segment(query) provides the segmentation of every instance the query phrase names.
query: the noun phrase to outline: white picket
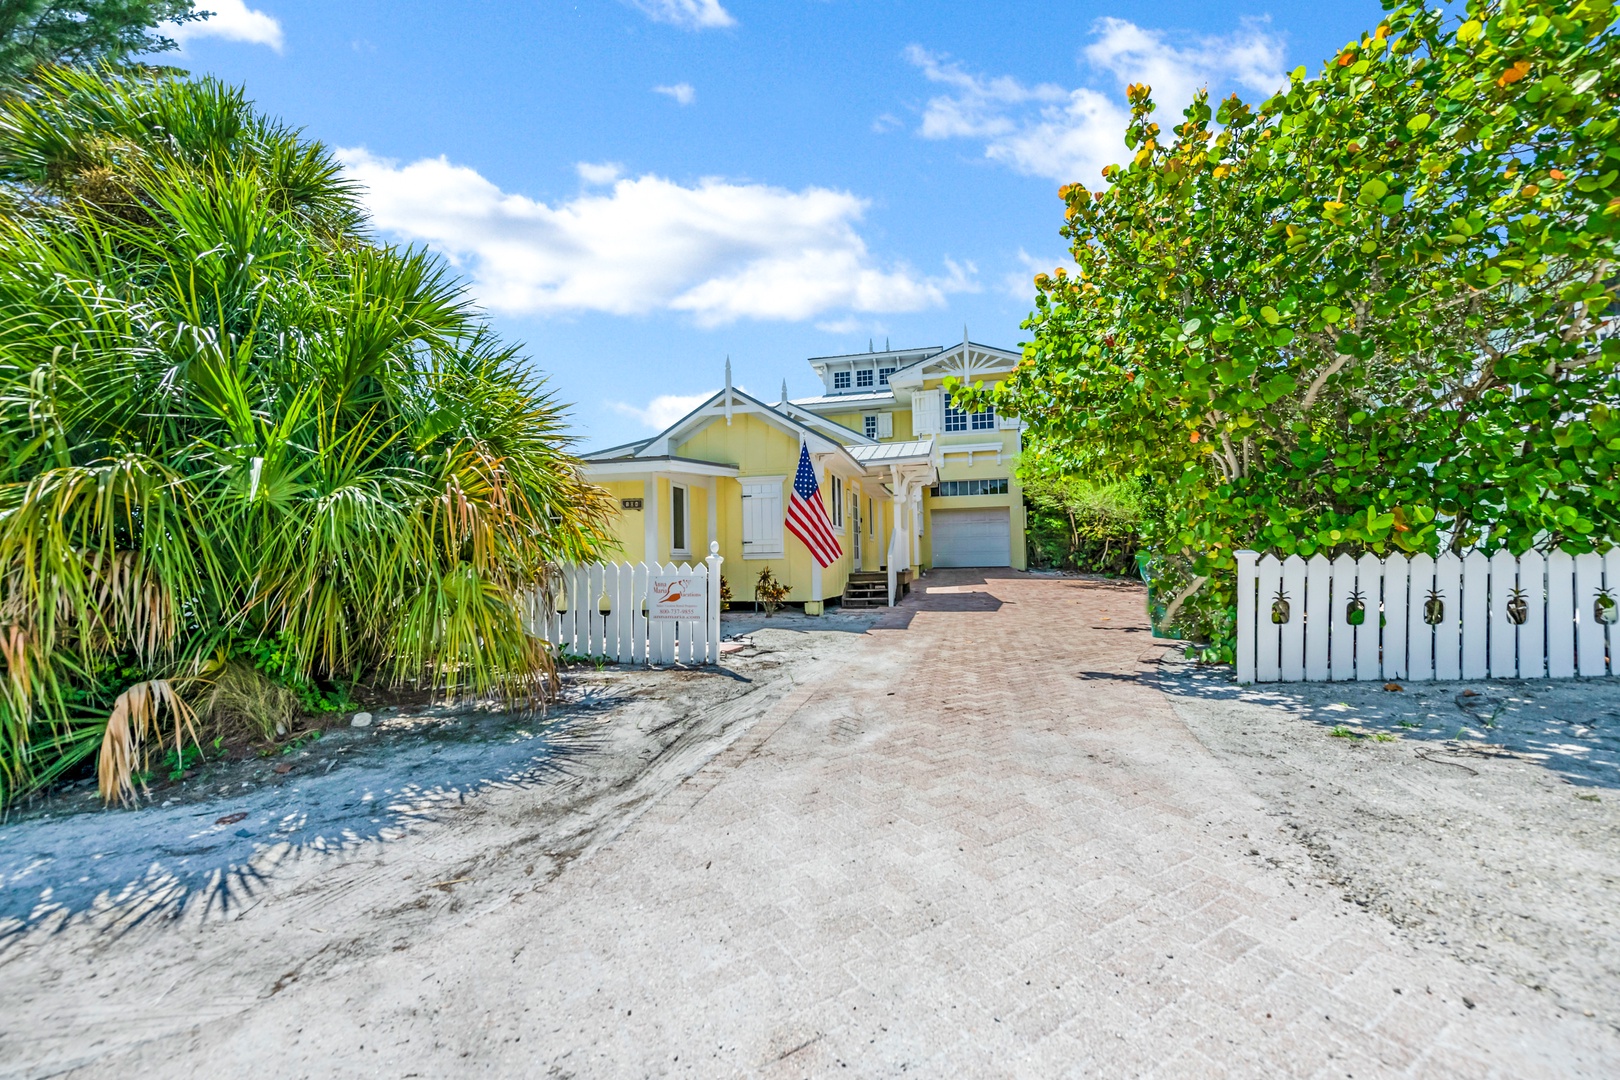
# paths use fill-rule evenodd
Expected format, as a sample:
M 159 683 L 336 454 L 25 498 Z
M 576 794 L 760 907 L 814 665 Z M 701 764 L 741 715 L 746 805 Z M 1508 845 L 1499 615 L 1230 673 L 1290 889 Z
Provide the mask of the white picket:
M 1460 628 L 1462 569 L 1461 561 L 1453 554 L 1448 552 L 1436 559 L 1434 589 L 1439 595 L 1441 603 L 1441 621 L 1435 626 L 1434 641 L 1435 678 L 1441 680 L 1455 680 L 1461 677 L 1460 652 Z
M 1488 654 L 1490 562 L 1482 553 L 1476 550 L 1471 552 L 1463 559 L 1462 602 L 1460 615 L 1462 639 L 1461 678 L 1466 679 L 1482 679 L 1488 675 Z
M 692 620 L 689 624 L 692 641 L 691 656 L 691 662 L 699 664 L 708 663 L 707 619 Z M 701 576 L 705 572 L 701 563 L 692 568 L 694 575 Z
M 1548 676 L 1552 678 L 1567 678 L 1575 675 L 1575 605 L 1574 560 L 1569 554 L 1556 550 L 1547 555 L 1547 594 L 1546 611 Z
M 1258 569 L 1258 613 L 1255 636 L 1256 667 L 1255 682 L 1276 682 L 1280 675 L 1279 661 L 1280 625 L 1274 621 L 1272 612 L 1281 586 L 1281 564 L 1274 556 L 1267 556 L 1260 561 Z
M 616 564 L 602 564 L 602 578 L 596 606 L 599 618 L 599 634 L 596 655 L 605 658 L 611 658 L 616 650 L 616 629 L 617 625 L 613 608 L 617 583 Z
M 632 644 L 635 626 L 634 611 L 634 567 L 630 564 L 619 564 L 617 572 L 617 588 L 614 600 L 614 607 L 617 619 L 614 652 L 619 663 L 632 663 L 633 651 Z
M 676 658 L 675 637 L 675 622 L 665 620 L 654 623 L 657 635 L 656 662 L 666 664 L 674 662 Z M 676 565 L 672 563 L 660 567 L 658 571 L 661 574 L 671 575 L 678 572 Z M 652 601 L 649 596 L 649 606 Z
M 574 655 L 581 655 L 577 643 L 577 631 L 581 592 L 580 577 L 585 571 L 584 566 L 566 566 L 563 573 L 566 582 L 564 596 L 566 607 L 563 616 L 559 645 L 565 651 Z
M 678 654 L 682 662 L 689 665 L 694 661 L 694 633 L 693 624 L 684 620 L 677 624 L 676 630 L 678 637 Z M 691 572 L 690 565 L 682 564 L 678 570 L 683 575 Z
M 1333 567 L 1320 551 L 1308 561 L 1306 568 L 1306 584 L 1297 616 L 1305 620 L 1305 678 L 1310 681 L 1326 681 L 1330 675 L 1331 580 Z
M 1356 589 L 1356 563 L 1348 554 L 1341 554 L 1333 563 L 1329 624 L 1331 628 L 1329 648 L 1331 680 L 1346 681 L 1354 677 L 1355 628 L 1348 622 L 1347 615 L 1352 596 Z
M 1356 679 L 1360 681 L 1378 680 L 1381 676 L 1381 659 L 1380 655 L 1382 595 L 1382 561 L 1369 551 L 1362 556 L 1357 565 L 1357 590 L 1361 604 L 1362 622 L 1355 627 L 1356 650 Z
M 1610 547 L 1605 556 L 1605 587 L 1608 595 L 1620 602 L 1620 547 Z M 1607 642 L 1610 674 L 1620 675 L 1620 621 L 1609 623 L 1607 627 Z
M 633 572 L 633 591 L 631 608 L 632 628 L 632 653 L 631 662 L 638 665 L 648 662 L 648 618 L 646 612 L 650 590 L 651 571 L 645 562 L 635 564 Z
M 1287 619 L 1280 626 L 1281 648 L 1280 677 L 1283 682 L 1298 682 L 1305 678 L 1305 604 L 1306 562 L 1297 555 L 1292 555 L 1283 563 L 1281 587 L 1288 606 Z
M 1545 561 L 1540 553 L 1532 550 L 1519 557 L 1517 575 L 1518 587 L 1522 590 L 1526 611 L 1525 621 L 1517 628 L 1518 658 L 1518 677 L 1523 678 L 1543 678 L 1546 670 L 1545 605 Z
M 1588 552 L 1575 556 L 1577 648 L 1578 673 L 1583 677 L 1590 677 L 1607 673 L 1605 632 L 1607 626 L 1595 617 L 1596 601 L 1602 589 L 1603 559 L 1599 554 Z
M 1385 560 L 1383 572 L 1382 641 L 1382 670 L 1384 678 L 1393 680 L 1405 678 L 1408 668 L 1407 644 L 1408 636 L 1408 587 L 1409 565 L 1405 556 L 1394 554 Z
M 1427 622 L 1427 604 L 1434 585 L 1434 559 L 1426 554 L 1419 554 L 1411 559 L 1408 566 L 1407 679 L 1426 682 L 1434 677 L 1434 627 Z
M 1518 642 L 1517 627 L 1510 617 L 1510 604 L 1518 595 L 1518 560 L 1504 548 L 1499 550 L 1490 558 L 1490 567 L 1488 667 L 1490 678 L 1512 678 L 1518 676 Z
M 1252 684 L 1255 680 L 1255 636 L 1257 629 L 1257 567 L 1258 553 L 1250 550 L 1240 550 L 1235 553 L 1237 564 L 1237 621 L 1239 629 L 1235 660 L 1236 676 L 1239 684 Z

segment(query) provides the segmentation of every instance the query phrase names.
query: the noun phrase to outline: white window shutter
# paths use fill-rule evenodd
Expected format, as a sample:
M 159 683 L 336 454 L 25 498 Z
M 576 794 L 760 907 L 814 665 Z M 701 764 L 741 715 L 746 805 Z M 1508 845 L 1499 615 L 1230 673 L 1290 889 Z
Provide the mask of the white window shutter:
M 888 412 L 878 413 L 877 420 L 877 428 L 878 438 L 883 439 L 893 438 L 893 414 Z
M 912 399 L 914 427 L 915 435 L 939 434 L 942 430 L 943 418 L 943 408 L 942 391 L 936 390 L 914 392 Z

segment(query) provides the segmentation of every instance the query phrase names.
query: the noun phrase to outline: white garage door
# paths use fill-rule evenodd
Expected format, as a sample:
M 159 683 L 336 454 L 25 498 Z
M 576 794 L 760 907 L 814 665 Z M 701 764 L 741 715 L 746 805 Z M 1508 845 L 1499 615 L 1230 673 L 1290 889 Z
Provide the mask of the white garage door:
M 937 510 L 931 512 L 933 564 L 940 567 L 985 567 L 1010 565 L 1010 519 L 1008 507 L 987 509 Z

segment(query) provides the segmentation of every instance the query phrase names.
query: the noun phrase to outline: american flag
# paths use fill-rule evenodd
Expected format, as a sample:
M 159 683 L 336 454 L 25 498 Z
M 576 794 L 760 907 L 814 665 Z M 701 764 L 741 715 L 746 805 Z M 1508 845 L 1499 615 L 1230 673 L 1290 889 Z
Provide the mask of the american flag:
M 807 446 L 801 442 L 801 453 L 785 523 L 788 529 L 806 545 L 819 565 L 824 568 L 830 565 L 842 555 L 841 547 L 832 532 L 830 522 L 819 495 L 819 489 Z

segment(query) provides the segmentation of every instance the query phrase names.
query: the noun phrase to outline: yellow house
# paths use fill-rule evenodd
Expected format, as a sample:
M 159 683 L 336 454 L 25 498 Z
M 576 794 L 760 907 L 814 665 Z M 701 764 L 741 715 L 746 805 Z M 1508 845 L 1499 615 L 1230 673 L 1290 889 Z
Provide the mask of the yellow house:
M 1026 567 L 1022 497 L 1013 468 L 1021 444 L 1018 422 L 955 409 L 941 388 L 946 377 L 992 382 L 1011 374 L 1019 354 L 963 340 L 959 345 L 812 358 L 810 364 L 825 385 L 819 396 L 767 404 L 733 387 L 728 363 L 725 388 L 656 437 L 585 455 L 587 475 L 619 500 L 615 532 L 623 557 L 632 562 L 697 562 L 717 541 L 735 601 L 750 602 L 761 569 L 790 588 L 788 599 L 816 615 L 829 600 L 852 606 L 894 602 L 918 572 L 933 566 Z M 823 569 L 784 524 L 801 445 L 807 446 L 842 557 Z

